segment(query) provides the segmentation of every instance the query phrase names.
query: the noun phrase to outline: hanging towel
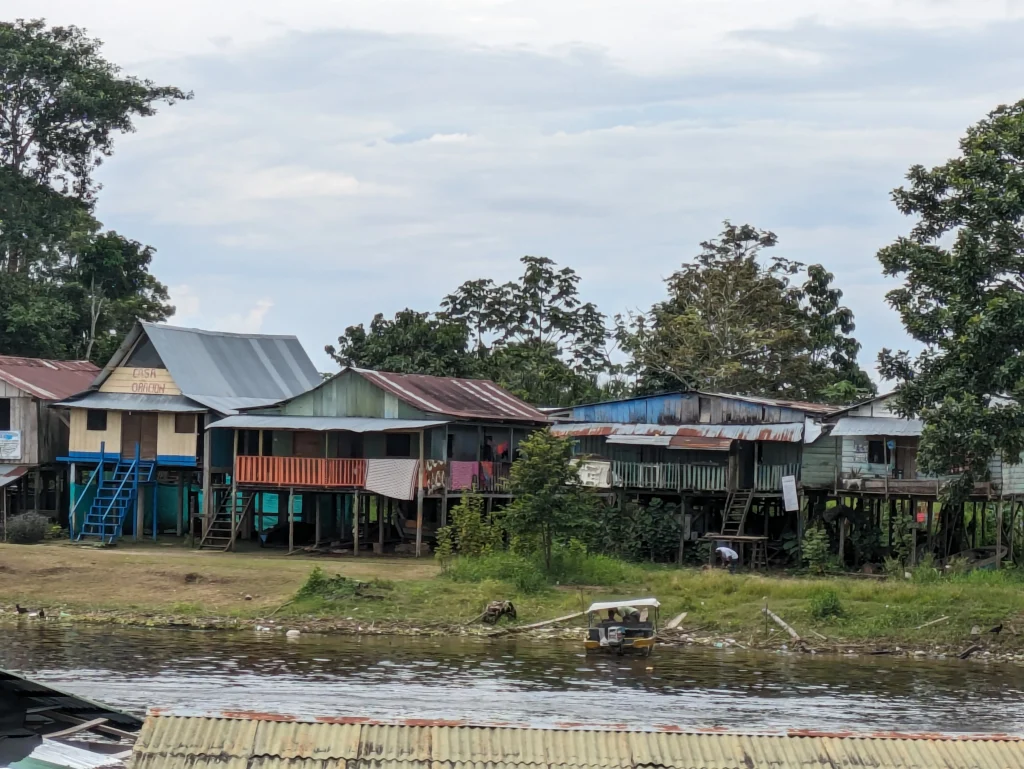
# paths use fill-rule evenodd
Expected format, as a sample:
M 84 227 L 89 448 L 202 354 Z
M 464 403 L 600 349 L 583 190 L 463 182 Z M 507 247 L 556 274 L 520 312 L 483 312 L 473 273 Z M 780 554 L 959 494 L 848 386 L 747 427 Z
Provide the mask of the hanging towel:
M 483 490 L 494 490 L 493 486 L 494 482 L 494 467 L 495 463 L 490 461 L 484 461 L 480 463 L 480 470 L 479 487 Z
M 418 460 L 408 459 L 367 459 L 367 465 L 365 487 L 367 491 L 391 498 L 403 500 L 411 500 L 415 498 L 417 472 L 418 468 Z
M 450 464 L 451 490 L 458 490 L 471 489 L 476 483 L 476 477 L 478 473 L 479 464 L 474 461 L 452 461 Z

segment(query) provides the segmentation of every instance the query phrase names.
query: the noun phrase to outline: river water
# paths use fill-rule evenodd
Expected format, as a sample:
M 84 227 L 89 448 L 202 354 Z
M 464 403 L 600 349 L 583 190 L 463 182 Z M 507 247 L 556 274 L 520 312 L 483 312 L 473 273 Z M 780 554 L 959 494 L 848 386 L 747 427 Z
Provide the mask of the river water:
M 745 652 L 734 650 L 658 648 L 649 660 L 583 656 L 577 644 L 390 637 L 305 636 L 289 640 L 280 633 L 235 633 L 63 626 L 33 620 L 0 627 L 0 665 L 78 694 L 140 714 L 152 705 L 192 712 L 247 710 L 304 715 L 463 719 L 551 725 L 564 722 L 623 723 L 643 727 L 663 724 L 757 730 L 783 728 L 1024 733 L 1024 668 L 1012 665 L 909 660 L 883 657 L 847 658 Z

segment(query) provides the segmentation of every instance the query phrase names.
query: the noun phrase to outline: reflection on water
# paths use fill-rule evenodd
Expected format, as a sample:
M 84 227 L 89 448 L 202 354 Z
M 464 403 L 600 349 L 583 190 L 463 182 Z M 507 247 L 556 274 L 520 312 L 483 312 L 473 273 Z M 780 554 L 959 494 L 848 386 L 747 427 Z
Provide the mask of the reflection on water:
M 288 640 L 278 633 L 231 633 L 77 627 L 27 621 L 19 627 L 0 626 L 0 667 L 17 670 L 71 691 L 138 713 L 153 705 L 195 711 L 238 709 L 310 715 L 353 715 L 383 718 L 445 718 L 549 724 L 565 721 L 645 725 L 670 724 L 757 729 L 781 728 L 1024 732 L 1024 669 L 1012 666 L 913 661 L 880 657 L 855 659 L 757 654 L 728 650 L 659 648 L 649 660 L 583 656 L 577 646 L 563 643 L 483 642 L 474 640 L 311 636 Z

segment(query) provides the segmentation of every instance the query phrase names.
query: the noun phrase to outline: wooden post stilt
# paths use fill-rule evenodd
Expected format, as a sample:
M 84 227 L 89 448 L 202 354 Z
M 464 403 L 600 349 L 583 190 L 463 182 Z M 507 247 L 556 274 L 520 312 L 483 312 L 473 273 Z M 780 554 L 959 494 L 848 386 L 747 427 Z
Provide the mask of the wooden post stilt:
M 287 500 L 287 512 L 289 528 L 289 554 L 293 552 L 294 548 L 294 488 L 289 488 Z

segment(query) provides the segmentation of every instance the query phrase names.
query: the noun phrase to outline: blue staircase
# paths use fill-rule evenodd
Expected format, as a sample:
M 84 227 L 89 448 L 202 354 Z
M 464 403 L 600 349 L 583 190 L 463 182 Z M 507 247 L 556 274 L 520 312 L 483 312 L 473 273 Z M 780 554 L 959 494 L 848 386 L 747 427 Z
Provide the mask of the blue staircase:
M 121 536 L 126 519 L 136 510 L 139 491 L 142 484 L 151 482 L 155 473 L 155 462 L 142 460 L 136 455 L 135 459 L 118 458 L 109 477 L 105 476 L 99 479 L 96 494 L 81 526 L 76 534 L 76 541 L 94 538 L 111 545 Z

